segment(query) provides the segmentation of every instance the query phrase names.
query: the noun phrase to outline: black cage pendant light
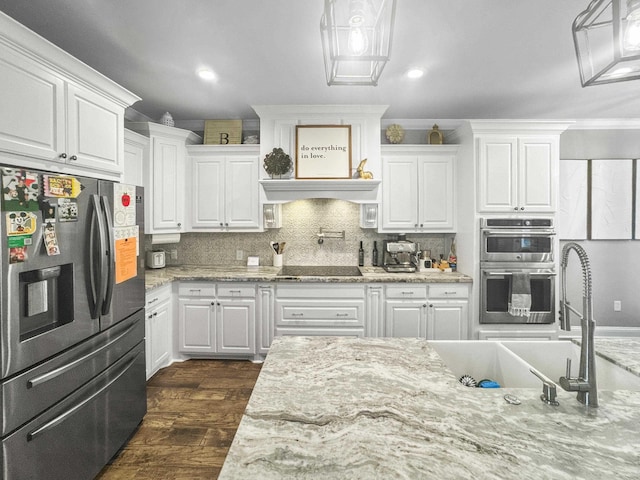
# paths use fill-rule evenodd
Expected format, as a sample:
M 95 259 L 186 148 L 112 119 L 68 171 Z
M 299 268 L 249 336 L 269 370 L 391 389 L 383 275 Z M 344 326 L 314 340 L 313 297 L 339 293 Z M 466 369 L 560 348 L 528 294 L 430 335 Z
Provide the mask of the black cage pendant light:
M 326 0 L 320 27 L 321 33 L 326 75 L 328 85 L 377 85 L 380 76 L 386 64 L 389 60 L 395 15 L 396 0 Z
M 577 58 L 579 66 L 582 86 L 586 86 L 640 79 L 640 0 L 593 0 L 586 9 L 577 16 L 573 23 L 572 28 Z

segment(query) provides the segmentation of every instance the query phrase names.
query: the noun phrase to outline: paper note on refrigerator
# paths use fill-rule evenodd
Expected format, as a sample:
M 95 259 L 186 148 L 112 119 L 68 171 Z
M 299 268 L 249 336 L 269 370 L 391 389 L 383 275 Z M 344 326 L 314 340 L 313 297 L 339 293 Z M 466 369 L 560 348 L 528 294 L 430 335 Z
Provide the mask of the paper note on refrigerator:
M 115 276 L 116 284 L 119 284 L 137 276 L 137 241 L 136 237 L 131 237 L 120 239 L 115 241 Z
M 114 184 L 114 203 L 113 207 L 114 211 L 114 227 L 120 227 L 132 226 L 136 225 L 136 187 L 132 185 L 120 184 Z

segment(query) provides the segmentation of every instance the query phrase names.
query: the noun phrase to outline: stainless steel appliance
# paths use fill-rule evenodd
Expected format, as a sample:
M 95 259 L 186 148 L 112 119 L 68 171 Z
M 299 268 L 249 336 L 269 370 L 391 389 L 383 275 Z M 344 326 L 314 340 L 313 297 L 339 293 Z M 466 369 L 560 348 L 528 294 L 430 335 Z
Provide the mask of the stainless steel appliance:
M 555 233 L 552 218 L 488 218 L 481 221 L 480 308 L 480 324 L 550 324 L 555 322 L 555 286 L 556 272 L 554 260 Z
M 70 176 L 0 165 L 2 184 L 2 220 L 0 224 L 0 334 L 2 478 L 92 479 L 134 432 L 146 412 L 144 334 L 144 267 L 136 232 L 143 232 L 143 189 L 85 177 Z
M 389 272 L 415 272 L 416 270 L 415 256 L 417 251 L 417 244 L 406 240 L 389 241 L 385 240 L 383 243 L 383 268 Z
M 481 220 L 481 242 L 482 248 L 480 258 L 482 262 L 554 262 L 554 257 L 553 253 L 555 232 L 553 226 L 553 220 L 549 218 L 490 218 Z

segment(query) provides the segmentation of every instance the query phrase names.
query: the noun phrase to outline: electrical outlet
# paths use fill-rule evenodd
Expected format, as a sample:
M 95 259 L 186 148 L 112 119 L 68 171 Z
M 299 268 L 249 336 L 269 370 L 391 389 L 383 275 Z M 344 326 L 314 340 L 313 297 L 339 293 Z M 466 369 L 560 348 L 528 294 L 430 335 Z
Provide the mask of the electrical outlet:
M 171 260 L 177 260 L 178 258 L 178 254 L 177 249 L 171 249 L 170 252 L 170 256 Z
M 614 301 L 614 305 L 613 307 L 615 312 L 621 312 L 622 308 L 621 302 L 620 300 L 616 300 Z
M 244 254 L 243 250 L 238 250 L 240 249 L 236 250 L 236 260 L 243 260 L 244 256 Z

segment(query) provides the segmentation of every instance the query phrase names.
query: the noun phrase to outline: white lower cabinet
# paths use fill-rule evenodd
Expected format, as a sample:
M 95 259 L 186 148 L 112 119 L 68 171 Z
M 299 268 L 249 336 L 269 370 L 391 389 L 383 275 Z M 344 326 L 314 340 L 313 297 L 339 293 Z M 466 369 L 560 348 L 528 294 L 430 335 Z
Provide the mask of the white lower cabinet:
M 221 355 L 234 355 L 251 356 L 255 354 L 255 311 L 256 297 L 254 285 L 218 284 L 207 282 L 181 282 L 179 286 L 179 303 L 178 323 L 179 351 L 184 354 Z
M 172 359 L 171 348 L 171 322 L 172 298 L 171 285 L 167 285 L 151 290 L 146 293 L 146 299 L 145 308 L 146 312 L 145 327 L 146 371 L 147 380 L 152 376 L 161 368 L 169 365 Z
M 401 284 L 387 285 L 385 301 L 385 324 L 384 335 L 391 337 L 411 337 L 426 338 L 430 340 L 468 340 L 469 322 L 469 310 L 468 306 L 469 288 L 466 284 L 446 284 Z
M 279 284 L 276 289 L 275 308 L 275 335 L 299 335 L 310 336 L 319 335 L 364 337 L 365 333 L 365 287 L 361 284 L 305 284 L 289 285 Z
M 468 304 L 469 290 L 467 285 L 457 284 L 433 284 L 429 285 L 428 296 L 429 300 L 428 304 L 427 321 L 427 339 L 434 340 L 455 340 L 468 339 L 469 323 L 469 309 Z
M 407 284 L 403 285 L 388 285 L 386 289 L 385 312 L 385 336 L 392 337 L 415 337 L 426 338 L 427 316 L 426 318 L 427 300 L 427 289 L 425 285 L 414 285 Z
M 256 353 L 259 355 L 266 355 L 273 339 L 275 324 L 274 326 L 275 300 L 275 286 L 267 284 L 262 284 L 257 287 L 256 308 Z

